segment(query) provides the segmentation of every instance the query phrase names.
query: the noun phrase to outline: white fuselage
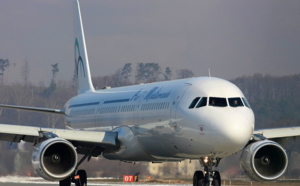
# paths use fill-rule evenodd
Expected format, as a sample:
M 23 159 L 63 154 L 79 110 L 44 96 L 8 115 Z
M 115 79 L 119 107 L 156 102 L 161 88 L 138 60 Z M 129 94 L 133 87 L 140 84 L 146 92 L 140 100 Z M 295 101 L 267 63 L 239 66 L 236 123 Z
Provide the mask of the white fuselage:
M 181 159 L 197 159 L 201 157 L 211 156 L 221 158 L 232 154 L 242 149 L 248 142 L 253 132 L 254 126 L 254 116 L 253 112 L 247 104 L 243 94 L 236 86 L 229 82 L 218 78 L 208 77 L 195 78 L 163 82 L 144 84 L 125 87 L 115 88 L 80 94 L 67 102 L 65 106 L 66 120 L 67 127 L 86 130 L 119 131 L 121 136 L 120 128 L 128 127 L 131 134 L 123 134 L 123 138 L 128 141 L 134 138 L 136 142 L 131 142 L 134 148 L 139 148 L 149 157 L 141 158 L 142 154 L 137 154 L 137 160 L 162 161 Z M 213 99 L 219 99 L 224 105 L 213 105 Z M 241 102 L 239 107 L 232 106 L 234 98 Z M 119 159 L 135 161 L 135 158 L 125 158 L 122 155 Z M 116 153 L 114 157 L 106 156 L 110 159 L 118 159 L 118 155 Z M 200 100 L 204 101 L 206 97 L 207 102 L 203 102 L 202 106 L 198 107 Z M 130 150 L 129 143 L 122 151 Z M 122 144 L 126 146 L 126 141 L 122 142 Z M 194 100 L 195 106 L 191 106 Z

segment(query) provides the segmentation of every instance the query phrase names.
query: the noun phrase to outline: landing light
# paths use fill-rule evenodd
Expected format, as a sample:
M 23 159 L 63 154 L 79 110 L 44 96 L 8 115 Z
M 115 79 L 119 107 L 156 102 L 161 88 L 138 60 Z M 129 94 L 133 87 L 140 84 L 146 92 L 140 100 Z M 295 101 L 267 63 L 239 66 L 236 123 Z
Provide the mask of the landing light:
M 204 163 L 208 163 L 208 157 L 205 157 L 204 159 Z

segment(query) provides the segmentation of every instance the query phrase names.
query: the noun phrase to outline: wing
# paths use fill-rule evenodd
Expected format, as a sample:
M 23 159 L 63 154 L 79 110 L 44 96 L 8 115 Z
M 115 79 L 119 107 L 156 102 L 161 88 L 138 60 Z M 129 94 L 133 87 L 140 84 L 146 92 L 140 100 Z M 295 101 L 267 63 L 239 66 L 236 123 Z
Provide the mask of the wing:
M 36 127 L 16 125 L 4 124 L 0 124 L 0 141 L 8 141 L 11 143 L 23 141 L 30 142 L 35 145 L 43 141 L 51 138 L 58 137 L 69 141 L 76 147 L 77 153 L 81 154 L 85 154 L 94 148 L 92 156 L 99 156 L 104 149 L 111 149 L 113 150 L 118 148 L 117 137 L 118 137 L 117 132 L 90 131 L 66 129 L 57 129 Z M 0 104 L 0 107 L 12 109 L 19 109 L 23 110 L 39 112 L 65 115 L 65 111 L 58 109 L 41 108 L 35 107 L 30 107 L 11 105 Z
M 283 128 L 263 129 L 255 130 L 253 134 L 255 135 L 259 135 L 263 136 L 284 146 L 287 141 L 291 139 L 297 140 L 300 136 L 300 127 L 285 127 Z
M 118 149 L 117 136 L 117 132 L 88 131 L 60 129 L 44 128 L 16 125 L 0 124 L 0 140 L 2 141 L 17 142 L 24 141 L 33 143 L 34 145 L 50 138 L 57 137 L 65 139 L 69 141 L 76 147 L 79 154 L 84 154 L 92 148 L 96 146 L 98 150 L 94 151 L 95 154 L 92 156 L 99 156 L 103 149 Z
M 18 106 L 14 105 L 10 105 L 0 104 L 0 107 L 12 109 L 17 109 L 30 111 L 41 112 L 45 113 L 60 114 L 64 115 L 65 114 L 64 110 L 56 109 L 43 108 L 33 107 Z

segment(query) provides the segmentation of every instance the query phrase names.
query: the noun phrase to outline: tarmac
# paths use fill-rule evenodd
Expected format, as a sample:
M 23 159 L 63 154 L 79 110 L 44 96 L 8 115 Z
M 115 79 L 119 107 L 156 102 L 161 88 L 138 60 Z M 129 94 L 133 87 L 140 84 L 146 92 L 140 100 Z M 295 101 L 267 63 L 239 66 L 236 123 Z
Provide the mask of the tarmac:
M 192 184 L 183 184 L 185 185 L 179 184 L 157 184 L 153 183 L 149 184 L 142 183 L 142 184 L 133 183 L 129 184 L 121 183 L 88 183 L 88 186 L 120 186 L 118 185 L 127 186 L 167 186 L 165 185 L 170 186 L 192 186 Z M 59 185 L 58 182 L 48 183 L 36 183 L 38 182 L 32 183 L 16 183 L 4 182 L 0 182 L 0 185 L 3 186 L 37 186 L 41 185 L 46 186 L 54 186 Z M 72 186 L 74 185 L 76 184 L 72 184 Z
M 145 181 L 141 180 L 141 182 L 125 182 L 121 179 L 107 178 L 88 178 L 88 186 L 121 186 L 119 185 L 126 186 L 192 186 L 192 182 L 176 180 L 149 180 Z M 25 177 L 9 176 L 4 177 L 0 177 L 0 186 L 40 186 L 38 185 L 47 186 L 57 186 L 60 184 L 57 182 L 50 182 L 43 179 L 39 177 Z M 241 181 L 243 180 L 222 181 L 222 186 L 227 186 L 231 185 L 240 186 L 247 186 L 245 185 L 253 186 L 262 186 L 260 185 L 269 186 L 300 186 L 300 180 L 296 179 L 297 180 L 279 180 L 275 182 L 267 182 L 263 183 L 259 182 Z M 73 182 L 71 186 L 75 185 Z
M 57 186 L 60 184 L 57 182 L 50 182 L 45 180 L 41 178 L 29 177 L 5 176 L 7 177 L 0 177 L 0 186 L 37 186 L 41 185 L 46 186 Z M 94 179 L 88 180 L 88 186 L 120 186 L 118 185 L 127 186 L 175 186 L 179 186 L 177 185 L 184 186 L 190 186 L 193 184 L 171 184 L 153 183 L 149 183 L 131 182 L 125 183 L 121 181 L 117 181 L 117 183 L 115 180 L 111 182 L 110 183 L 109 178 L 105 178 L 103 181 L 100 177 L 100 179 Z M 75 185 L 74 183 L 71 185 Z

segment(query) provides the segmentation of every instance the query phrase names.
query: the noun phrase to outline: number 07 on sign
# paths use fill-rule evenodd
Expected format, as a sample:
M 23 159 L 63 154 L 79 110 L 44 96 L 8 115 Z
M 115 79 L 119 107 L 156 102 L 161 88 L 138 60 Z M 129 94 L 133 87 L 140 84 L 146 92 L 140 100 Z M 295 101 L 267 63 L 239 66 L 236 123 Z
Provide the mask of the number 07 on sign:
M 123 182 L 134 182 L 134 176 L 132 175 L 123 175 Z

